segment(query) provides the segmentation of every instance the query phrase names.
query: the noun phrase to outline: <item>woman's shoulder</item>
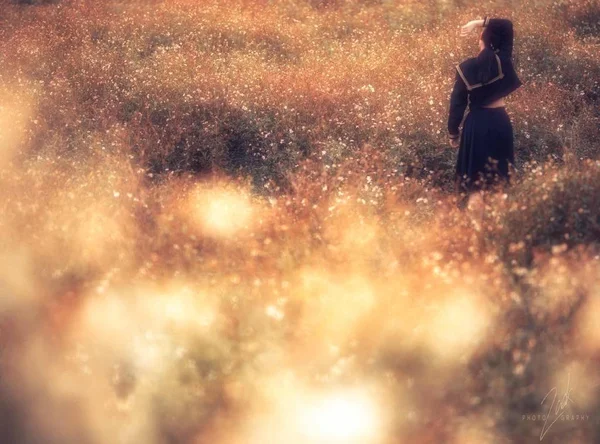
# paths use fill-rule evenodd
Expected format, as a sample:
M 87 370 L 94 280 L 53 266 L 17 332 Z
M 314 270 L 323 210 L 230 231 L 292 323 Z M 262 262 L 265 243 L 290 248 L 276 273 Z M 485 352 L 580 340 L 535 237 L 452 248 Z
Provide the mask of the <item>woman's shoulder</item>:
M 471 57 L 464 60 L 457 65 L 455 67 L 458 72 L 465 81 L 465 76 L 470 76 L 474 75 L 477 69 L 477 57 Z M 464 82 L 467 83 L 469 82 Z
M 456 66 L 457 69 L 462 69 L 463 71 L 467 69 L 469 69 L 475 67 L 477 61 L 477 57 L 471 57 L 464 60 L 457 65 Z
M 465 60 L 459 64 L 456 68 L 459 74 L 469 91 L 495 82 L 502 79 L 505 75 L 504 71 L 503 64 L 497 54 L 492 53 L 496 61 L 489 63 L 492 63 L 487 74 L 486 80 L 482 82 L 481 70 L 482 60 L 478 57 L 472 57 Z

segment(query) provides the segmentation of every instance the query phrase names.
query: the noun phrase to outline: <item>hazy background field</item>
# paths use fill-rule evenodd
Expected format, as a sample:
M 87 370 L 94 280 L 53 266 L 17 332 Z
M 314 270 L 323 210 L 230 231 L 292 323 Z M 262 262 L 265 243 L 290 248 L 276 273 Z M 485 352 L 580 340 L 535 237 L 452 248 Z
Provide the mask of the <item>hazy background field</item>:
M 469 1 L 465 0 L 89 1 L 0 0 L 0 443 L 216 443 L 538 443 L 556 389 L 556 403 L 569 393 L 563 415 L 542 438 L 551 444 L 600 442 L 600 115 L 600 3 L 595 0 Z M 477 53 L 477 36 L 459 38 L 459 26 L 484 15 L 511 18 L 515 27 L 515 66 L 524 85 L 506 100 L 514 128 L 517 170 L 510 192 L 492 196 L 479 225 L 458 208 L 452 184 L 456 151 L 446 144 L 446 120 L 455 64 Z M 558 416 L 553 409 L 545 428 Z

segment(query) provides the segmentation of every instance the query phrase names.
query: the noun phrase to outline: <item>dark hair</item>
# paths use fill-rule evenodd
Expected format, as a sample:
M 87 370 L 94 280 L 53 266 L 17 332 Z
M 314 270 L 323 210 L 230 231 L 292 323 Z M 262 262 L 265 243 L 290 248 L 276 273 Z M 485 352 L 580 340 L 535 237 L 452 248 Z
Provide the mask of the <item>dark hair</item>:
M 493 26 L 493 23 L 484 28 L 481 37 L 484 43 L 486 48 L 490 48 L 493 50 L 499 49 L 502 45 L 505 39 L 507 30 L 500 26 Z
M 496 55 L 506 40 L 508 31 L 505 26 L 495 26 L 491 23 L 485 27 L 481 35 L 481 38 L 485 47 L 480 53 L 477 58 L 478 62 L 478 82 L 484 84 L 491 80 L 494 76 L 494 68 L 497 64 Z
M 494 72 L 494 68 L 497 64 L 496 55 L 495 51 L 487 45 L 482 51 L 481 51 L 477 57 L 478 70 L 477 71 L 477 83 L 485 84 L 491 80 L 495 76 Z

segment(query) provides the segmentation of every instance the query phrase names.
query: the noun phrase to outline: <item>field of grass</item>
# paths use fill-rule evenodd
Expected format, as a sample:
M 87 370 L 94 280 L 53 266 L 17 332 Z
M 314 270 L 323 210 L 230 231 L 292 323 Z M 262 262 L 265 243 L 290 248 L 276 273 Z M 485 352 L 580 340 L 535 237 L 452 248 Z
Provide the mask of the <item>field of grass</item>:
M 596 0 L 278 0 L 0 0 L 0 443 L 99 444 L 256 444 L 537 443 L 600 443 L 600 3 Z M 515 66 L 524 85 L 506 100 L 515 132 L 516 172 L 508 192 L 488 196 L 482 220 L 477 223 L 457 205 L 452 183 L 456 152 L 446 142 L 446 122 L 455 64 L 477 53 L 477 36 L 459 38 L 459 25 L 485 15 L 510 18 L 515 26 Z

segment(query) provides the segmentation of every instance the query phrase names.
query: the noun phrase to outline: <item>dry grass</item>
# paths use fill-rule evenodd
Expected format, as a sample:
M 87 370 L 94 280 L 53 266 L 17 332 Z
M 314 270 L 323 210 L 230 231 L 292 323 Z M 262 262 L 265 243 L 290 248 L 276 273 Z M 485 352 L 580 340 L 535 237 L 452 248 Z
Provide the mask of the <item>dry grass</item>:
M 555 386 L 562 397 L 568 380 L 573 390 L 566 413 L 590 418 L 556 422 L 543 442 L 594 443 L 597 437 L 600 288 L 600 166 L 598 2 L 592 1 L 494 2 L 434 1 L 152 1 L 0 1 L 0 441 L 26 443 L 455 443 L 538 442 L 545 421 L 530 418 L 548 412 L 542 398 Z M 518 171 L 507 194 L 488 195 L 481 220 L 458 208 L 451 184 L 455 154 L 446 144 L 445 129 L 453 66 L 476 51 L 476 39 L 459 39 L 457 26 L 484 13 L 511 17 L 516 26 L 515 59 L 524 86 L 507 100 L 515 132 Z

